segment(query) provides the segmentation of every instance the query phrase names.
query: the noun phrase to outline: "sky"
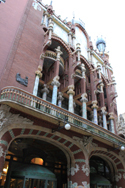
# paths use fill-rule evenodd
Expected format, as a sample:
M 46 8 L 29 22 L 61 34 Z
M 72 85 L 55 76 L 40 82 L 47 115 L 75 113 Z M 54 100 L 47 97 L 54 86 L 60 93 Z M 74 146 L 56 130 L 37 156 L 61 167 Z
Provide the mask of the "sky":
M 118 114 L 121 114 L 125 112 L 125 98 L 124 100 L 125 94 L 124 82 L 125 80 L 125 55 L 124 57 L 125 51 L 124 47 L 125 45 L 125 21 L 124 0 L 107 0 L 103 1 L 99 0 L 79 0 L 75 1 L 67 0 L 53 0 L 52 2 L 53 8 L 55 11 L 56 15 L 61 15 L 62 20 L 66 18 L 68 16 L 67 21 L 71 21 L 73 17 L 73 14 L 75 14 L 75 19 L 80 18 L 85 24 L 85 28 L 92 41 L 93 41 L 93 45 L 95 45 L 97 37 L 102 35 L 102 36 L 106 41 L 106 51 L 109 51 L 109 63 L 111 64 L 116 81 L 117 85 L 116 86 L 118 95 L 117 100 Z M 43 0 L 41 1 L 45 4 L 50 4 L 50 0 Z

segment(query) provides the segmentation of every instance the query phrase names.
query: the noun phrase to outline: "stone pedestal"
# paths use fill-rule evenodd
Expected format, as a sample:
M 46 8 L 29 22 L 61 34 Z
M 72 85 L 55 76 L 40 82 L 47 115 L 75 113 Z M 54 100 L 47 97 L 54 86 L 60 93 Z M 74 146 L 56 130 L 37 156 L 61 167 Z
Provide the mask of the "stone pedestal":
M 58 76 L 54 77 L 54 78 L 51 84 L 53 87 L 52 101 L 52 104 L 56 105 L 57 101 L 57 90 L 60 85 L 59 81 L 57 80 L 59 80 L 59 76 Z
M 107 131 L 107 123 L 106 116 L 107 112 L 105 111 L 106 109 L 106 107 L 103 107 L 101 108 L 102 112 L 101 112 L 103 119 L 103 129 L 104 127 Z
M 97 109 L 99 107 L 97 105 L 97 101 L 95 100 L 96 101 L 92 101 L 93 107 L 92 105 L 93 113 L 93 122 L 96 124 L 98 124 Z
M 58 95 L 58 99 L 57 97 L 58 101 L 58 106 L 61 107 L 62 107 L 62 101 L 64 100 L 63 95 L 63 93 L 59 92 Z
M 82 102 L 82 117 L 86 119 L 87 119 L 87 105 L 86 104 L 88 100 L 87 98 L 87 94 L 85 93 L 80 96 L 82 97 L 80 101 Z
M 42 68 L 39 64 L 38 69 L 35 73 L 36 75 L 33 91 L 33 95 L 37 96 L 38 88 L 39 82 L 39 78 L 43 77 L 42 76 L 42 72 L 41 74 Z
M 71 86 L 68 86 L 69 91 L 67 93 L 69 96 L 69 105 L 68 110 L 73 113 L 74 112 L 73 101 L 73 95 L 76 93 L 72 90 L 74 90 L 74 85 L 69 85 Z
M 47 95 L 49 92 L 47 84 L 44 84 L 44 88 L 40 91 L 43 93 L 42 98 L 44 100 L 48 99 L 47 98 Z

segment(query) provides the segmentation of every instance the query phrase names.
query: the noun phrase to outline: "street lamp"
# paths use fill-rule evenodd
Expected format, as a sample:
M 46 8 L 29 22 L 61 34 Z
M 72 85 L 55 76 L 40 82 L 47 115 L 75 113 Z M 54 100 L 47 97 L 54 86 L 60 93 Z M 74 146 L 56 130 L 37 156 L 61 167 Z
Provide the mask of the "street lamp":
M 64 124 L 63 126 L 60 126 L 60 122 L 59 121 L 59 126 L 57 128 L 53 129 L 52 128 L 52 133 L 57 132 L 55 131 L 59 131 L 64 128 L 67 130 L 70 130 L 71 126 L 67 121 L 67 119 L 65 119 Z

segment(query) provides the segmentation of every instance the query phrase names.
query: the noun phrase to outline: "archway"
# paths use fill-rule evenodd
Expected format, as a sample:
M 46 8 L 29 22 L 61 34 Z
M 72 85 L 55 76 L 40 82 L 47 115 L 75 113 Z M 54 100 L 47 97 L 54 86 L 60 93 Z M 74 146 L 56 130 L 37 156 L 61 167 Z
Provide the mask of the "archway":
M 15 184 L 20 184 L 21 188 L 26 187 L 26 185 L 29 181 L 29 187 L 27 188 L 37 185 L 39 188 L 38 184 L 43 186 L 41 187 L 44 188 L 54 188 L 56 185 L 56 179 L 57 181 L 57 187 L 65 187 L 67 183 L 67 158 L 63 151 L 56 146 L 51 143 L 47 142 L 43 140 L 39 140 L 34 138 L 18 137 L 12 141 L 8 150 L 8 154 L 6 156 L 5 162 L 3 170 L 3 173 L 6 178 L 5 188 L 6 187 L 12 187 L 18 186 Z M 46 186 L 45 180 L 49 181 L 49 186 L 50 187 Z M 2 180 L 1 183 L 1 187 L 2 185 L 3 187 L 4 183 Z M 32 159 L 37 159 L 37 165 L 36 162 Z M 40 159 L 44 161 L 41 163 Z M 6 169 L 6 173 L 4 173 L 5 171 Z M 4 180 L 5 181 L 5 177 Z

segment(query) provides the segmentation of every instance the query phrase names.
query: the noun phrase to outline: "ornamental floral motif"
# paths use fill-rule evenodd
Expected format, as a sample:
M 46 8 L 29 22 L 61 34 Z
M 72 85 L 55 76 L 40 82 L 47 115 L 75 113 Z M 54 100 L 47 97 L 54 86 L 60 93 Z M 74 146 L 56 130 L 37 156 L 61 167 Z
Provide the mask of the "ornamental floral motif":
M 115 179 L 117 183 L 122 177 L 123 176 L 119 173 L 115 175 Z
M 6 153 L 6 150 L 5 153 L 3 149 L 1 145 L 0 147 L 0 158 L 3 157 L 5 157 Z
M 83 166 L 82 164 L 82 171 L 86 174 L 84 175 L 89 176 L 90 171 L 89 166 L 88 167 L 85 163 Z
M 85 181 L 83 182 L 82 183 L 84 187 L 85 188 L 90 188 L 89 182 L 88 185 L 86 181 Z
M 68 175 L 72 174 L 70 175 L 74 176 L 75 174 L 76 173 L 79 171 L 79 165 L 77 164 L 75 164 L 75 167 L 71 167 L 68 171 Z

